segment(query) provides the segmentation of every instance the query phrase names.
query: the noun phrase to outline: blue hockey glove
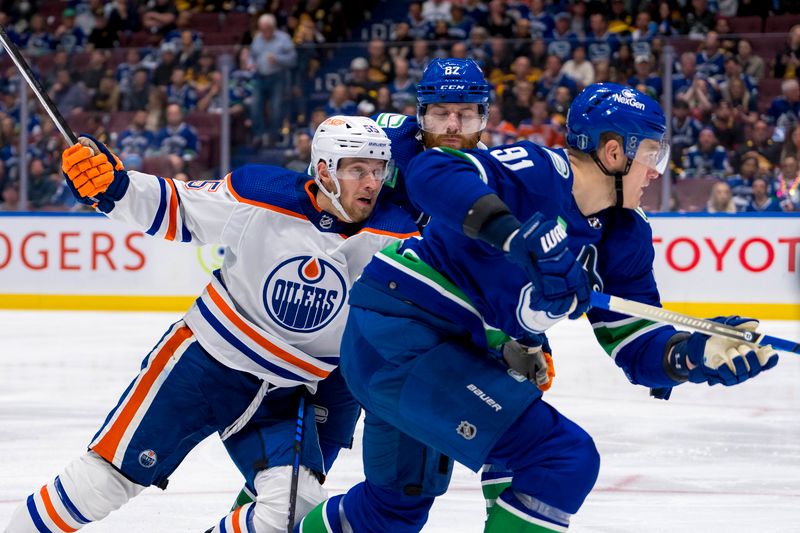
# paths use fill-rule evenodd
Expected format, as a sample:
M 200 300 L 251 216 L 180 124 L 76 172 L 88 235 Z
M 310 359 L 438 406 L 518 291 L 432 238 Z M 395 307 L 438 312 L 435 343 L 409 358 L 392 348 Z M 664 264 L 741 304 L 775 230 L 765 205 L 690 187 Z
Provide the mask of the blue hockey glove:
M 676 343 L 668 356 L 667 363 L 674 376 L 697 383 L 708 382 L 709 386 L 721 383 L 727 386 L 735 385 L 753 377 L 777 364 L 779 356 L 771 346 L 753 346 L 738 340 L 698 333 L 693 333 Z M 743 329 L 754 331 L 760 323 L 755 319 L 735 316 L 711 318 L 713 321 Z
M 121 198 L 127 189 L 129 179 L 120 160 L 102 143 L 89 135 L 85 134 L 79 137 L 79 143 L 64 150 L 62 154 L 62 169 L 69 187 L 75 197 L 79 202 L 94 206 L 102 212 L 109 212 L 113 209 L 115 202 Z
M 590 286 L 586 274 L 567 246 L 567 235 L 565 229 L 556 221 L 544 219 L 543 215 L 537 213 L 522 225 L 519 230 L 510 240 L 507 258 L 522 268 L 533 285 L 530 306 L 534 311 L 543 311 L 553 316 L 562 316 L 568 314 L 570 319 L 579 318 L 589 307 Z

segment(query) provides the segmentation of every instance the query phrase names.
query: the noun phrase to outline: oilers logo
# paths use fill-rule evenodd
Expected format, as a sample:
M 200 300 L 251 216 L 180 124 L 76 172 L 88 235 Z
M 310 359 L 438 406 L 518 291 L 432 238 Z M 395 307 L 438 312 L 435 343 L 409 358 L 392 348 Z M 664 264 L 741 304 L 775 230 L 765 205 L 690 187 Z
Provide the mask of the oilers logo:
M 306 333 L 320 330 L 331 322 L 341 310 L 346 298 L 347 288 L 343 277 L 332 264 L 325 260 L 310 256 L 298 256 L 286 260 L 276 267 L 268 276 L 263 289 L 263 301 L 267 312 L 273 321 L 289 331 Z
M 151 468 L 156 464 L 157 460 L 157 454 L 153 450 L 149 449 L 141 452 L 139 456 L 139 462 L 142 467 L 147 468 Z

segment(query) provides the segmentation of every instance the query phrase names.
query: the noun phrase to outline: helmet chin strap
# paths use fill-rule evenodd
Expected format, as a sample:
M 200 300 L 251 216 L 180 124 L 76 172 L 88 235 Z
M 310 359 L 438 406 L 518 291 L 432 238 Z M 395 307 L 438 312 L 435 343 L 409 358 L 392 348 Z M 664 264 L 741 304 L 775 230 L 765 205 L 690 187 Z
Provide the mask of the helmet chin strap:
M 599 158 L 596 151 L 592 151 L 591 156 L 596 164 L 605 175 L 614 177 L 615 195 L 616 196 L 615 207 L 622 208 L 624 203 L 623 178 L 630 170 L 632 163 L 632 159 L 626 157 L 626 164 L 623 171 L 612 172 L 608 170 Z
M 314 180 L 320 190 L 331 202 L 334 208 L 339 214 L 345 222 L 349 223 L 353 222 L 352 218 L 345 211 L 339 200 L 341 194 L 341 190 L 338 181 L 333 173 L 332 174 L 329 167 L 328 171 L 336 187 L 336 192 L 332 193 L 325 187 L 320 178 L 319 173 L 315 173 Z

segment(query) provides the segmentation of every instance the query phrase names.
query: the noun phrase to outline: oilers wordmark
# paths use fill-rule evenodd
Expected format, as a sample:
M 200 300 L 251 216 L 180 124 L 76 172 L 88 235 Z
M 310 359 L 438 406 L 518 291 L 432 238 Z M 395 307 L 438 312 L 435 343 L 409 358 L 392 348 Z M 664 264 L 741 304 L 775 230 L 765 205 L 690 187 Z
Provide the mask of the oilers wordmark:
M 325 260 L 310 256 L 298 256 L 283 261 L 268 275 L 263 291 L 264 305 L 270 317 L 278 324 L 290 331 L 299 332 L 312 332 L 323 328 L 337 316 L 343 306 L 347 291 L 344 279 L 334 266 Z

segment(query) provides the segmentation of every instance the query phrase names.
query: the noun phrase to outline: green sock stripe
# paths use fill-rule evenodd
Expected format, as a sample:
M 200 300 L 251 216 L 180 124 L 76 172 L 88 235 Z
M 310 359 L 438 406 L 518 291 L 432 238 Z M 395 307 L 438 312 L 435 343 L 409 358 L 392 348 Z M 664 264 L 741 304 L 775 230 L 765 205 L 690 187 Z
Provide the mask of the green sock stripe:
M 504 533 L 509 531 L 513 531 L 517 533 L 551 533 L 555 532 L 562 533 L 567 531 L 566 527 L 548 523 L 548 522 L 526 515 L 522 512 L 515 509 L 503 501 L 498 499 L 496 504 L 489 510 L 484 532 L 487 533 Z
M 482 482 L 482 490 L 484 498 L 486 502 L 487 509 L 492 507 L 495 503 L 495 501 L 505 489 L 511 485 L 511 481 L 496 480 Z
M 232 511 L 242 506 L 253 502 L 254 500 L 246 490 L 242 489 L 238 495 L 235 501 L 231 510 Z
M 302 533 L 330 533 L 331 530 L 327 527 L 324 517 L 325 507 L 329 500 L 326 500 L 310 511 L 303 519 L 300 524 L 299 531 Z

